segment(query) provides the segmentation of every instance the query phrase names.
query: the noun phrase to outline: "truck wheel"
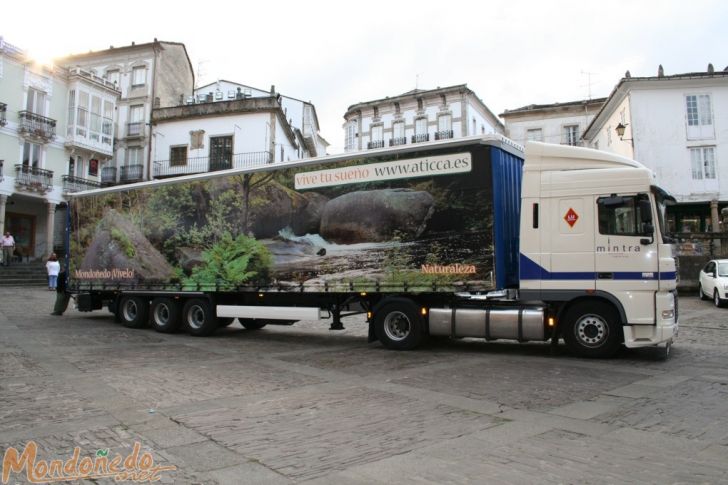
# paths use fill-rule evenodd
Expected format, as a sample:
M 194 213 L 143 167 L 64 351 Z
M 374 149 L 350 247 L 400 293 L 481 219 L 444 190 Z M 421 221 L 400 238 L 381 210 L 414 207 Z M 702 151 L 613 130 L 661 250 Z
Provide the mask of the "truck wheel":
M 217 319 L 214 313 L 211 305 L 209 301 L 205 299 L 190 299 L 185 303 L 182 314 L 185 326 L 190 335 L 197 336 L 207 336 L 212 334 L 217 328 Z
M 264 328 L 267 324 L 267 322 L 263 320 L 248 318 L 244 319 L 238 319 L 243 327 L 248 330 L 258 330 Z
M 235 319 L 236 318 L 228 317 L 218 317 L 217 320 L 217 324 L 218 328 L 221 328 L 226 327 L 234 323 Z
M 161 297 L 153 299 L 150 307 L 151 317 L 150 326 L 156 331 L 164 333 L 171 333 L 177 331 L 181 322 L 180 308 L 178 303 L 174 299 Z
M 148 314 L 149 310 L 148 303 L 145 299 L 137 296 L 127 296 L 121 298 L 118 308 L 118 319 L 123 325 L 129 328 L 142 328 L 148 325 Z
M 621 328 L 614 308 L 604 302 L 592 301 L 576 303 L 570 310 L 568 310 L 564 320 L 563 337 L 570 351 L 579 356 L 593 358 L 605 358 L 613 356 L 619 349 L 623 340 Z
M 419 345 L 425 337 L 424 322 L 418 311 L 417 307 L 411 300 L 403 299 L 393 299 L 383 304 L 374 314 L 374 323 L 376 334 L 380 342 L 389 349 L 402 350 L 408 350 L 413 349 Z

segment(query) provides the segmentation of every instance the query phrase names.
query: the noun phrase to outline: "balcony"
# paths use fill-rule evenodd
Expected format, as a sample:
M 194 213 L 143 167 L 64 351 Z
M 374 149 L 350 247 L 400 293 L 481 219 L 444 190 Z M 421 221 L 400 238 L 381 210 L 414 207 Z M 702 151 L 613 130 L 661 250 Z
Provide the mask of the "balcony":
M 7 105 L 4 103 L 0 103 L 0 127 L 5 126 L 7 123 L 6 117 Z
M 127 124 L 126 138 L 143 138 L 145 134 L 145 122 L 133 122 Z
M 192 174 L 209 172 L 234 168 L 237 169 L 250 168 L 271 163 L 271 156 L 270 152 L 251 152 L 234 154 L 232 160 L 204 157 L 200 157 L 188 158 L 180 160 L 167 160 L 154 162 L 154 178 L 161 178 Z
M 92 150 L 96 152 L 111 156 L 113 153 L 113 120 L 79 107 L 78 108 L 70 107 L 69 112 L 65 146 L 69 148 L 79 147 Z
M 18 129 L 19 133 L 44 142 L 48 142 L 55 138 L 56 134 L 56 120 L 49 118 L 27 111 L 18 111 L 19 125 Z
M 425 142 L 429 141 L 429 133 L 424 133 L 426 134 L 419 134 L 413 135 L 411 139 L 411 143 L 418 143 Z
M 120 170 L 120 183 L 131 183 L 141 181 L 143 180 L 143 165 L 128 165 L 126 166 L 122 166 Z
M 384 140 L 380 140 L 376 141 L 372 141 L 368 142 L 367 147 L 369 149 L 371 149 L 384 148 L 385 144 L 384 145 Z
M 407 141 L 406 137 L 398 137 L 396 138 L 391 138 L 389 141 L 389 145 L 390 147 L 395 146 L 406 145 Z
M 71 193 L 100 188 L 101 184 L 97 181 L 85 179 L 78 177 L 66 175 L 62 177 L 63 187 L 63 193 Z
M 29 191 L 37 192 L 44 194 L 52 189 L 53 175 L 53 171 L 46 170 L 31 166 L 22 164 L 16 164 L 15 167 L 16 173 L 15 184 L 20 188 Z
M 435 133 L 435 140 L 441 140 L 452 139 L 454 134 L 453 130 L 442 130 L 444 131 L 439 131 Z
M 117 181 L 117 167 L 104 167 L 101 171 L 101 182 L 102 186 L 114 185 Z

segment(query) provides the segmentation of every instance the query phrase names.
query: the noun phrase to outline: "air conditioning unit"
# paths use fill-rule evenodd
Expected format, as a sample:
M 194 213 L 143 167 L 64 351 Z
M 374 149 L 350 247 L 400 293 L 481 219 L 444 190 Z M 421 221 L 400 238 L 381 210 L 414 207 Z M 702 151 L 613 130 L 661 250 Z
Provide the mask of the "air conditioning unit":
M 216 91 L 215 94 L 215 100 L 221 100 L 223 99 L 223 95 L 222 91 Z
M 186 104 L 194 104 L 195 102 L 195 97 L 193 96 L 188 96 L 186 100 Z

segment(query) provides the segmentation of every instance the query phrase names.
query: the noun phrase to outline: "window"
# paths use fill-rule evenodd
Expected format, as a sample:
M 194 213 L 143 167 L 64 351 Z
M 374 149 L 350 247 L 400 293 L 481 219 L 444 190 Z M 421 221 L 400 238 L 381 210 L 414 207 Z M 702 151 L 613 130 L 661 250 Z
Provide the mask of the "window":
M 102 143 L 110 145 L 112 144 L 113 130 L 113 116 L 114 104 L 108 101 L 104 101 L 103 106 L 102 134 Z
M 73 130 L 74 130 L 73 126 L 75 122 L 75 90 L 70 90 L 69 93 L 68 119 L 68 123 L 67 134 L 69 135 L 73 135 Z
M 405 136 L 405 123 L 402 121 L 398 121 L 393 123 L 393 138 L 399 139 L 400 138 L 404 138 Z
M 421 117 L 416 119 L 415 124 L 415 134 L 418 135 L 423 135 L 427 133 L 427 118 L 425 117 Z
M 686 95 L 687 115 L 688 125 L 691 126 L 712 125 L 712 119 L 711 100 L 710 95 Z
M 28 91 L 28 95 L 26 105 L 26 109 L 27 111 L 41 115 L 45 115 L 45 102 L 46 94 L 43 92 L 29 87 Z
M 450 131 L 452 128 L 452 118 L 450 114 L 443 114 L 438 117 L 438 131 L 443 132 Z
M 233 142 L 232 136 L 221 136 L 219 137 L 210 137 L 210 171 L 222 170 L 232 168 Z
M 129 113 L 129 120 L 127 134 L 129 136 L 139 136 L 143 134 L 144 126 L 144 105 L 136 105 L 130 106 Z
M 345 144 L 346 142 L 345 148 L 348 150 L 352 150 L 356 149 L 357 120 L 352 120 L 347 124 L 346 131 L 346 139 Z
M 687 138 L 690 140 L 703 139 L 712 139 L 715 137 L 713 123 L 711 95 L 703 94 L 701 95 L 690 95 L 686 96 L 686 106 Z
M 716 179 L 715 162 L 715 151 L 714 147 L 700 147 L 698 148 L 691 148 L 690 150 L 692 173 L 692 178 L 695 180 L 710 179 Z
M 187 164 L 187 145 L 183 146 L 176 146 L 170 147 L 170 166 L 183 166 Z
M 379 125 L 375 125 L 371 126 L 371 141 L 374 142 L 379 141 L 383 139 L 383 127 L 380 123 Z
M 543 135 L 542 130 L 541 128 L 537 128 L 535 129 L 528 129 L 526 133 L 526 140 L 529 141 L 543 141 Z
M 597 200 L 599 225 L 599 233 L 605 235 L 641 236 L 645 234 L 642 226 L 642 219 L 641 208 L 639 202 L 643 200 L 649 200 L 647 194 L 640 194 L 635 196 L 620 196 L 602 197 Z
M 112 70 L 107 70 L 106 75 L 106 80 L 118 87 L 119 86 L 120 78 L 120 72 L 117 68 Z
M 578 145 L 579 135 L 579 125 L 568 125 L 563 127 L 562 145 L 563 144 L 574 146 Z
M 88 171 L 88 175 L 94 177 L 98 176 L 98 169 L 99 163 L 98 159 L 91 159 L 89 160 Z
M 35 168 L 40 167 L 41 151 L 41 146 L 35 143 L 25 142 L 23 150 L 23 157 L 22 164 L 25 166 L 29 166 Z
M 136 165 L 143 165 L 143 156 L 142 147 L 130 147 L 127 151 L 127 166 Z
M 146 67 L 142 66 L 132 68 L 132 87 L 138 87 L 146 85 Z
M 92 95 L 91 102 L 90 125 L 90 138 L 95 141 L 99 141 L 100 137 L 99 134 L 101 130 L 101 98 Z

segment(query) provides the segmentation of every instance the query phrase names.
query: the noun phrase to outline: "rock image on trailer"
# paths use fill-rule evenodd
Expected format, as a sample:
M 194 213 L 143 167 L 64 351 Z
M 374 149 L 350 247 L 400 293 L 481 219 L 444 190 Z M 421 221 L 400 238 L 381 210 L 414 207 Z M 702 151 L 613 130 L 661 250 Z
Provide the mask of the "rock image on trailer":
M 222 173 L 216 177 L 148 186 L 78 198 L 72 206 L 72 275 L 81 282 L 127 286 L 150 284 L 173 286 L 177 288 L 232 290 L 245 288 L 308 291 L 450 291 L 459 288 L 488 289 L 493 288 L 493 213 L 491 171 L 486 151 L 438 154 L 414 158 L 351 160 L 330 164 L 268 166 L 256 171 Z

